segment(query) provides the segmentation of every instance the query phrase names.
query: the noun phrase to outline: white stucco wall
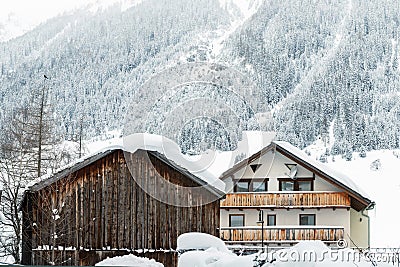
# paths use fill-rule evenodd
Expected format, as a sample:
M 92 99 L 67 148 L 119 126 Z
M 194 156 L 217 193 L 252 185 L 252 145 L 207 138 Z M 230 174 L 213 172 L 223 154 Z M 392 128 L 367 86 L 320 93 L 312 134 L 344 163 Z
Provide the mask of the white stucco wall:
M 348 235 L 352 236 L 350 230 L 351 230 L 350 219 L 350 211 L 345 208 L 338 208 L 334 210 L 331 208 L 329 209 L 304 209 L 303 211 L 300 209 L 274 209 L 273 211 L 269 209 L 264 209 L 264 216 L 265 222 L 268 214 L 272 214 L 276 215 L 276 222 L 277 226 L 282 225 L 299 226 L 299 214 L 316 214 L 316 225 L 325 226 L 340 226 L 344 227 L 345 231 L 345 238 Z M 241 214 L 245 215 L 245 226 L 257 226 L 258 214 L 258 210 L 254 209 L 238 210 L 240 209 L 229 209 L 229 211 L 221 208 L 221 227 L 229 227 L 229 214 Z
M 355 244 L 351 243 L 351 246 L 363 247 L 367 247 L 369 246 L 368 233 L 368 218 L 367 218 L 361 214 L 363 213 L 357 211 L 351 208 L 350 213 L 350 225 L 351 231 L 350 235 L 351 239 Z M 367 210 L 366 212 L 365 210 L 364 214 L 368 214 Z

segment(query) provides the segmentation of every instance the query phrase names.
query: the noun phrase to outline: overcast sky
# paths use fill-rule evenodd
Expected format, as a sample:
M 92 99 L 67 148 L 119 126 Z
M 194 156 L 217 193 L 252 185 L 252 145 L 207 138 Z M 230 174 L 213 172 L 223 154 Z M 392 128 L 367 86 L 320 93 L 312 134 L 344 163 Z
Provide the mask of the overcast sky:
M 86 3 L 94 2 L 94 0 L 0 0 L 0 16 L 2 20 L 8 16 L 9 14 L 13 14 L 18 17 L 25 18 L 26 20 L 37 21 L 49 18 L 58 14 L 66 10 L 70 10 L 76 7 L 84 5 Z
M 99 6 L 105 6 L 111 3 L 120 2 L 124 0 L 0 0 L 0 28 L 4 26 L 6 34 L 10 35 L 13 37 L 17 36 L 23 33 L 44 21 L 66 11 L 69 11 L 89 4 L 98 3 Z

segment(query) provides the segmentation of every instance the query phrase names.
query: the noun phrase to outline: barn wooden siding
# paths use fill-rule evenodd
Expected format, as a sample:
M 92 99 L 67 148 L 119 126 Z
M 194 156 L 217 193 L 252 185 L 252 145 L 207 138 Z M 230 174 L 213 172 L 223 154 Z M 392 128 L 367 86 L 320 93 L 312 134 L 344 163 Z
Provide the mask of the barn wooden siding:
M 137 177 L 141 177 L 142 188 L 131 176 L 122 150 L 116 150 L 86 166 L 37 190 L 27 191 L 23 205 L 23 264 L 42 265 L 54 264 L 59 265 L 92 265 L 110 255 L 120 255 L 130 253 L 138 254 L 144 251 L 146 257 L 153 258 L 161 262 L 166 266 L 176 266 L 177 262 L 177 237 L 184 232 L 202 232 L 219 236 L 218 229 L 220 220 L 219 201 L 214 195 L 215 201 L 201 206 L 205 198 L 209 199 L 212 193 L 208 191 L 198 195 L 185 194 L 178 188 L 170 186 L 166 181 L 187 187 L 200 186 L 180 170 L 172 167 L 154 153 L 140 150 L 129 156 L 134 168 L 130 170 Z M 198 205 L 190 207 L 179 207 L 163 203 L 153 198 L 142 189 L 143 185 L 155 195 L 163 195 L 178 201 L 188 198 Z M 164 179 L 155 179 L 159 173 Z

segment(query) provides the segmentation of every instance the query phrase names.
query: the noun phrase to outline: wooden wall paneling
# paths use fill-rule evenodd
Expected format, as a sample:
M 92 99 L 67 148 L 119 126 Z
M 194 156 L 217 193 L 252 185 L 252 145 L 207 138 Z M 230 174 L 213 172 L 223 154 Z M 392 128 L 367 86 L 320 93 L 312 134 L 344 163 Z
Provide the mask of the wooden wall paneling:
M 113 155 L 115 155 L 115 162 L 116 160 L 115 167 L 115 177 L 118 181 L 118 191 L 117 195 L 118 199 L 117 216 L 118 216 L 118 233 L 117 248 L 122 249 L 120 248 L 124 248 L 125 238 L 124 231 L 125 233 L 125 228 L 124 219 L 126 211 L 125 206 L 126 192 L 125 181 L 124 177 L 120 175 L 121 173 L 121 168 L 119 158 L 117 153 Z
M 140 165 L 142 166 L 141 171 L 141 178 L 143 182 L 143 209 L 144 213 L 143 222 L 143 229 L 144 231 L 142 232 L 143 236 L 143 246 L 144 250 L 149 248 L 149 243 L 148 239 L 149 233 L 149 195 L 147 194 L 148 190 L 148 184 L 149 180 L 148 173 L 147 173 L 150 167 L 151 169 L 151 163 L 148 161 L 146 153 L 140 153 L 144 156 L 140 157 L 141 162 Z
M 151 153 L 142 152 L 131 155 L 125 159 L 122 151 L 116 151 L 78 170 L 42 189 L 35 192 L 35 201 L 32 207 L 32 221 L 36 221 L 40 227 L 32 233 L 32 241 L 36 246 L 53 244 L 52 235 L 53 231 L 44 231 L 56 226 L 58 238 L 56 244 L 65 247 L 76 247 L 75 252 L 64 249 L 57 251 L 37 251 L 31 256 L 35 263 L 48 264 L 49 257 L 55 257 L 59 260 L 69 257 L 72 261 L 57 261 L 63 264 L 74 264 L 91 262 L 99 259 L 108 252 L 122 253 L 129 249 L 133 250 L 144 249 L 162 249 L 163 253 L 156 253 L 145 252 L 152 258 L 157 257 L 168 266 L 175 266 L 176 258 L 169 252 L 163 252 L 170 249 L 176 249 L 177 238 L 180 234 L 191 231 L 200 231 L 218 235 L 219 219 L 219 201 L 203 205 L 202 200 L 208 198 L 196 191 L 191 194 L 187 194 L 186 187 L 193 186 L 197 184 L 180 171 L 178 171 Z M 168 205 L 152 197 L 161 196 L 174 205 Z M 60 219 L 54 220 L 52 212 L 56 207 L 59 211 Z M 126 161 L 132 164 L 132 175 L 128 168 Z M 188 206 L 180 206 L 189 203 L 193 204 Z M 83 249 L 89 249 L 85 253 Z
M 112 187 L 112 231 L 111 236 L 112 234 L 111 241 L 112 239 L 111 245 L 112 243 L 111 248 L 113 249 L 118 248 L 118 222 L 119 224 L 118 218 L 119 214 L 118 213 L 118 199 L 119 197 L 118 192 L 119 188 L 118 183 L 118 176 L 116 173 L 116 161 L 114 157 L 111 157 L 112 163 L 110 170 L 111 171 Z

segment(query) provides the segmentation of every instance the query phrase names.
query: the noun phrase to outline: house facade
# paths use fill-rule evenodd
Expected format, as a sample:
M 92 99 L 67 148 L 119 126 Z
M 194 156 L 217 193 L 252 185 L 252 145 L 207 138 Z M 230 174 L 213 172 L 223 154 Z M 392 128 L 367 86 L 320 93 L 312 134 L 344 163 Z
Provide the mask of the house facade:
M 219 199 L 223 197 L 223 193 L 192 174 L 163 155 L 155 151 L 140 150 L 129 152 L 118 149 L 111 149 L 86 158 L 31 186 L 25 193 L 21 208 L 23 215 L 22 265 L 92 265 L 108 257 L 118 256 L 132 253 L 138 256 L 152 258 L 168 266 L 177 266 L 177 236 L 187 232 L 202 232 L 218 236 L 220 217 Z M 201 187 L 201 194 L 192 194 L 190 190 L 184 191 L 183 188 Z M 169 197 L 170 203 L 158 200 L 157 195 Z
M 300 240 L 323 240 L 327 245 L 337 246 L 339 240 L 345 240 L 348 246 L 369 247 L 369 223 L 368 210 L 372 209 L 375 203 L 355 184 L 347 177 L 308 157 L 305 153 L 286 142 L 273 141 L 270 145 L 248 158 L 238 163 L 226 172 L 222 174 L 221 178 L 226 184 L 226 198 L 221 201 L 221 227 L 220 236 L 227 244 L 260 245 L 263 236 L 263 243 L 273 246 L 291 245 Z

